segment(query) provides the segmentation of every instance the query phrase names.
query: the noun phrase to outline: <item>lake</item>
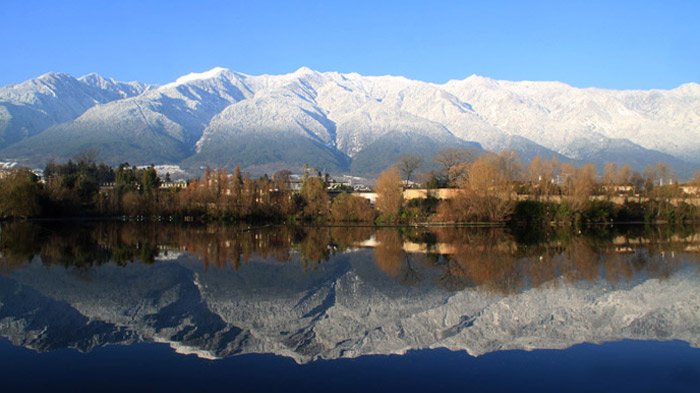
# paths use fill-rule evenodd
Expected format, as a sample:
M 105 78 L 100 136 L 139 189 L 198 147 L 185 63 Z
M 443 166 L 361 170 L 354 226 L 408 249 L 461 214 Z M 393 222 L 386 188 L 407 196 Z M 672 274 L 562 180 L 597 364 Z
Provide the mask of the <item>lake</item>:
M 614 226 L 580 232 L 473 228 L 269 227 L 180 225 L 160 223 L 81 222 L 5 223 L 0 226 L 0 379 L 3 391 L 264 391 L 375 391 L 696 392 L 700 386 L 700 236 L 693 228 Z

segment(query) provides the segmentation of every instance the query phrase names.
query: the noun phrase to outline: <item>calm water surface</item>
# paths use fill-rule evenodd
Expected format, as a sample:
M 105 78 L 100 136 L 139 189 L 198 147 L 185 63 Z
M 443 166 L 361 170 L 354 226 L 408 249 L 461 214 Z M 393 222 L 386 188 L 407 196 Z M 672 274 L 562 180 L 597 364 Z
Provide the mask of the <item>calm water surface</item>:
M 428 229 L 318 228 L 281 227 L 241 228 L 132 223 L 52 224 L 10 223 L 0 226 L 0 382 L 3 391 L 224 391 L 454 391 L 697 392 L 700 380 L 700 235 L 691 230 L 674 231 L 664 228 L 608 228 L 582 233 L 440 228 Z

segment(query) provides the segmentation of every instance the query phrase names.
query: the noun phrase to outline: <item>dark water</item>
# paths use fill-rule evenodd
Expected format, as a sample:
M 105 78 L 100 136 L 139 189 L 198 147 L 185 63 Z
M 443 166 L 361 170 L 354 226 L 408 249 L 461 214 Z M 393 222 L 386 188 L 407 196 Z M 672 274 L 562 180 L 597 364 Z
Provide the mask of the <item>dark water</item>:
M 666 228 L 608 228 L 582 233 L 513 232 L 497 229 L 407 229 L 270 227 L 257 229 L 133 223 L 47 224 L 13 223 L 0 226 L 0 379 L 3 391 L 453 391 L 696 392 L 700 386 L 700 236 L 692 230 L 673 231 Z

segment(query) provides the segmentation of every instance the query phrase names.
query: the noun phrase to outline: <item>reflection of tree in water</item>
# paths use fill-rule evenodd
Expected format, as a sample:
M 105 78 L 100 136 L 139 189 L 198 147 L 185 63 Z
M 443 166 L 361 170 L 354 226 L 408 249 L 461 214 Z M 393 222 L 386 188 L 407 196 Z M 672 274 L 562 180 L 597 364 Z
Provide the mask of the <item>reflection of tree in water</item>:
M 450 274 L 476 286 L 507 292 L 515 291 L 522 288 L 522 283 L 517 280 L 517 267 L 512 245 L 514 240 L 502 232 L 484 231 L 477 231 L 465 236 L 465 241 L 454 244 L 456 251 L 448 260 L 447 269 Z
M 376 233 L 377 246 L 374 250 L 374 256 L 377 266 L 386 274 L 404 284 L 411 285 L 421 281 L 417 272 L 411 265 L 411 261 L 407 253 L 404 252 L 403 247 L 404 243 L 400 232 L 395 229 L 379 229 Z
M 359 243 L 369 238 L 373 232 L 373 228 L 369 227 L 304 227 L 297 239 L 298 246 L 297 247 L 301 255 L 301 262 L 305 269 L 309 270 L 313 270 L 315 266 L 329 259 L 331 255 L 339 252 L 343 252 L 354 247 Z
M 359 226 L 347 227 L 341 226 L 339 227 L 331 227 L 330 230 L 331 237 L 334 249 L 341 251 L 343 251 L 357 247 L 357 244 L 370 238 L 375 231 L 375 228 L 366 226 Z
M 152 263 L 164 254 L 185 252 L 198 258 L 207 267 L 238 269 L 254 256 L 282 263 L 292 260 L 297 252 L 304 269 L 312 270 L 335 254 L 356 248 L 374 235 L 377 239 L 373 256 L 379 270 L 403 284 L 412 285 L 431 277 L 437 277 L 435 283 L 449 290 L 458 290 L 473 287 L 505 293 L 511 293 L 543 285 L 557 285 L 560 277 L 568 282 L 606 280 L 611 283 L 625 282 L 640 274 L 650 278 L 667 278 L 690 261 L 698 262 L 698 254 L 686 251 L 689 245 L 696 247 L 700 244 L 700 237 L 692 232 L 679 234 L 656 228 L 648 232 L 631 231 L 592 236 L 574 234 L 570 232 L 547 237 L 540 243 L 518 243 L 512 234 L 502 229 L 455 228 L 407 229 L 360 227 L 304 227 L 282 226 L 259 228 L 224 226 L 189 226 L 153 223 L 121 223 L 43 224 L 19 223 L 4 223 L 0 229 L 0 270 L 5 271 L 15 270 L 38 255 L 44 264 L 59 265 L 83 270 L 111 261 L 120 265 L 136 262 Z M 431 269 L 438 274 L 421 275 L 420 269 Z
M 581 237 L 575 237 L 570 242 L 566 248 L 560 268 L 562 269 L 564 277 L 569 281 L 590 280 L 594 280 L 599 277 L 600 269 L 599 270 L 601 253 L 594 251 L 588 238 Z
M 488 253 L 506 250 L 509 256 L 512 250 L 509 243 L 502 240 L 513 241 L 500 229 L 436 227 L 429 230 L 413 228 L 407 232 L 407 238 L 414 242 L 419 242 L 424 244 L 430 258 L 424 259 L 428 265 L 432 266 L 442 272 L 436 280 L 436 284 L 451 291 L 456 291 L 475 286 L 484 285 L 475 272 L 469 272 L 475 268 L 487 270 L 491 270 L 498 265 L 498 256 Z M 442 256 L 439 252 L 448 252 Z M 486 261 L 490 256 L 493 261 Z
M 304 270 L 313 270 L 316 265 L 328 260 L 332 250 L 330 246 L 331 240 L 330 228 L 318 228 L 312 227 L 307 229 L 306 234 L 298 245 L 302 258 L 301 259 Z
M 0 271 L 7 272 L 14 270 L 29 262 L 38 251 L 37 247 L 41 244 L 40 233 L 40 228 L 36 225 L 29 223 L 16 223 L 10 222 L 0 226 Z
M 101 247 L 95 240 L 93 232 L 87 229 L 80 228 L 79 230 L 62 230 L 54 231 L 41 243 L 40 256 L 43 263 L 50 265 L 62 265 L 68 267 L 74 267 L 83 269 L 108 262 L 111 258 L 111 254 L 109 249 Z
M 512 293 L 550 283 L 557 286 L 557 278 L 561 277 L 569 282 L 606 280 L 611 283 L 629 280 L 641 273 L 650 278 L 666 278 L 689 262 L 699 263 L 698 254 L 683 252 L 683 258 L 679 256 L 687 244 L 680 241 L 668 242 L 668 238 L 664 239 L 644 240 L 645 245 L 638 244 L 639 247 L 630 247 L 624 239 L 617 239 L 621 245 L 617 245 L 609 240 L 602 242 L 598 238 L 583 236 L 569 236 L 533 246 L 514 243 L 511 236 L 504 232 L 495 237 L 496 232 L 486 233 L 477 231 L 470 235 L 464 236 L 465 242 L 455 246 L 456 252 L 448 257 L 446 273 L 483 288 L 505 293 Z M 456 280 L 443 276 L 441 280 L 453 286 Z M 454 234 L 448 234 L 448 238 L 454 239 Z
M 304 264 L 308 266 L 326 261 L 334 253 L 344 251 L 371 236 L 371 228 L 352 228 L 344 232 L 341 228 L 330 228 L 279 226 L 264 228 L 254 228 L 212 225 L 206 226 L 187 226 L 152 223 L 103 223 L 65 226 L 41 226 L 18 222 L 15 227 L 6 225 L 7 233 L 2 239 L 5 250 L 3 260 L 5 264 L 21 265 L 36 255 L 41 256 L 44 263 L 78 267 L 87 267 L 112 261 L 120 265 L 135 262 L 153 263 L 158 256 L 163 254 L 185 252 L 198 258 L 207 267 L 225 268 L 229 266 L 235 271 L 254 256 L 279 262 L 290 261 L 292 249 L 297 249 Z

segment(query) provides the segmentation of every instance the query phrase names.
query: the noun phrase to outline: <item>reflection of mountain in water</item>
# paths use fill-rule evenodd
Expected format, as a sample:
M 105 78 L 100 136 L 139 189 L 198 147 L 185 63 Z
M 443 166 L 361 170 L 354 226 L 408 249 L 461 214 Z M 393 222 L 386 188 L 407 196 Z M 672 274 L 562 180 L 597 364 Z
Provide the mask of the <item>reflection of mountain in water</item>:
M 109 343 L 168 342 L 176 351 L 213 359 L 243 353 L 273 353 L 305 362 L 318 358 L 356 357 L 360 355 L 402 353 L 411 349 L 444 347 L 477 355 L 503 349 L 565 348 L 580 342 L 600 342 L 624 339 L 681 340 L 700 346 L 700 276 L 695 255 L 682 251 L 693 247 L 680 236 L 641 242 L 638 237 L 624 243 L 582 237 L 549 239 L 542 243 L 522 245 L 505 233 L 488 231 L 448 231 L 414 234 L 395 231 L 364 232 L 353 239 L 335 240 L 329 229 L 318 232 L 248 232 L 249 244 L 226 232 L 195 229 L 180 235 L 188 245 L 169 239 L 147 241 L 187 251 L 173 260 L 150 263 L 79 265 L 66 266 L 63 260 L 47 262 L 49 256 L 87 254 L 93 257 L 129 253 L 124 229 L 92 228 L 78 236 L 42 229 L 40 235 L 21 235 L 38 241 L 40 249 L 25 254 L 4 244 L 1 260 L 14 260 L 8 273 L 0 277 L 0 334 L 18 345 L 44 351 L 70 347 L 85 351 Z M 241 255 L 229 251 L 237 241 L 237 247 L 248 249 L 242 265 L 230 264 L 236 269 L 218 268 L 202 263 L 217 248 L 216 254 Z M 99 251 L 87 252 L 84 246 L 62 244 L 46 232 L 99 240 Z M 425 250 L 449 244 L 453 254 L 443 255 L 404 252 L 419 243 Z M 112 230 L 123 243 L 103 242 Z M 374 249 L 357 248 L 372 235 Z M 31 263 L 17 263 L 21 255 L 36 255 Z M 272 242 L 278 246 L 261 251 L 260 246 Z M 304 244 L 309 235 L 316 248 Z M 154 233 L 168 234 L 167 227 Z

